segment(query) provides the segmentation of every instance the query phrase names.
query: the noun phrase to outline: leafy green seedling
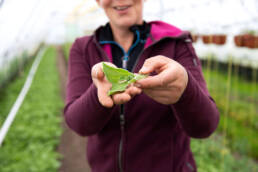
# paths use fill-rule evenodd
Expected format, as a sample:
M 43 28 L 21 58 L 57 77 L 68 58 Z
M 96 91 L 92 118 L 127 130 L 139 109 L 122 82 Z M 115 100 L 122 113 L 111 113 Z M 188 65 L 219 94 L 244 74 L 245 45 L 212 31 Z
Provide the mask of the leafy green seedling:
M 121 68 L 117 68 L 110 66 L 103 62 L 102 64 L 103 66 L 103 71 L 107 79 L 112 85 L 112 86 L 108 93 L 109 96 L 118 92 L 122 92 L 126 90 L 127 86 L 132 83 L 136 82 L 136 81 L 147 77 L 149 75 L 134 74 L 126 70 Z

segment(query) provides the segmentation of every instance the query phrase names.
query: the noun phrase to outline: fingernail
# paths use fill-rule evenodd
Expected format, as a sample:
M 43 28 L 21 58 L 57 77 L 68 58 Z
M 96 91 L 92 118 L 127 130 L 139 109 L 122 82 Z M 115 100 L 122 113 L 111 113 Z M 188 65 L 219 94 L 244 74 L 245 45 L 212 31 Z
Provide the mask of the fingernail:
M 140 71 L 138 72 L 140 73 L 144 73 L 149 69 L 146 67 L 142 67 Z
M 138 83 L 135 83 L 134 86 L 140 88 L 142 86 Z
M 98 70 L 96 70 L 96 78 L 98 78 Z

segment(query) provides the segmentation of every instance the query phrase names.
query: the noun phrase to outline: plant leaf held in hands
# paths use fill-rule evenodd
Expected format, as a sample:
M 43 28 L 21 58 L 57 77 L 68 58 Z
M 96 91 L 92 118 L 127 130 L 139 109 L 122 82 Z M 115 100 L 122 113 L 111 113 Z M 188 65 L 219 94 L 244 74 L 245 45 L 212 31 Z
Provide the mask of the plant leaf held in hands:
M 147 77 L 147 75 L 135 74 L 132 73 L 126 70 L 121 68 L 117 68 L 110 66 L 103 62 L 102 64 L 103 66 L 103 71 L 107 79 L 112 85 L 112 86 L 108 93 L 109 96 L 113 94 L 118 92 L 122 92 L 126 90 L 127 86 L 132 83 L 136 82 L 136 81 Z

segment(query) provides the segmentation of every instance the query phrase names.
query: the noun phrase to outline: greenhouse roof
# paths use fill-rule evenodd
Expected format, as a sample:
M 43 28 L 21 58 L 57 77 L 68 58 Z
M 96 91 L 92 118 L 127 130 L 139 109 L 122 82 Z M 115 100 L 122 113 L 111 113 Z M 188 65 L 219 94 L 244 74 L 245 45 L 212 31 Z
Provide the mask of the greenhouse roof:
M 86 30 L 91 31 L 100 25 L 105 23 L 107 20 L 104 15 L 103 10 L 98 7 L 95 0 L 26 0 L 22 1 L 16 0 L 1 0 L 0 13 L 0 56 L 8 56 L 15 52 L 21 52 L 25 50 L 31 49 L 42 41 L 54 43 L 61 43 L 67 41 L 71 41 L 77 36 L 84 34 Z M 200 0 L 196 1 L 188 0 L 183 0 L 179 1 L 173 0 L 146 0 L 144 15 L 145 20 L 163 20 L 184 29 L 199 33 L 217 33 L 236 34 L 245 30 L 258 30 L 258 0 Z

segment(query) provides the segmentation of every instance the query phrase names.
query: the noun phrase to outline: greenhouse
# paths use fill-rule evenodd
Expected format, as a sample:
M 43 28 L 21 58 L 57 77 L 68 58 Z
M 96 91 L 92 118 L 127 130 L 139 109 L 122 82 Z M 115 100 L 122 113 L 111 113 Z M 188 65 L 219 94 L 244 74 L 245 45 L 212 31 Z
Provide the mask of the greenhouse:
M 189 49 L 194 51 L 198 57 L 198 61 L 193 60 L 193 64 L 197 65 L 200 59 L 201 75 L 205 80 L 208 92 L 216 104 L 219 115 L 219 123 L 215 130 L 207 137 L 192 137 L 184 127 L 184 121 L 173 111 L 178 102 L 163 104 L 158 101 L 148 106 L 142 104 L 142 115 L 150 108 L 162 107 L 162 114 L 164 107 L 171 106 L 173 117 L 178 124 L 171 124 L 179 127 L 189 140 L 190 151 L 193 155 L 197 170 L 189 162 L 185 162 L 185 167 L 176 168 L 176 164 L 171 164 L 172 171 L 179 172 L 186 168 L 190 171 L 209 172 L 258 172 L 258 88 L 257 84 L 258 76 L 258 0 L 200 0 L 196 1 L 188 0 L 127 0 L 121 1 L 103 0 L 28 0 L 23 1 L 13 0 L 0 0 L 0 168 L 0 172 L 84 172 L 97 171 L 96 164 L 102 164 L 103 172 L 108 171 L 107 164 L 112 162 L 119 172 L 140 172 L 149 169 L 156 169 L 156 159 L 163 151 L 143 152 L 159 142 L 145 137 L 143 130 L 137 131 L 142 126 L 154 123 L 156 118 L 150 119 L 137 123 L 138 118 L 142 118 L 140 114 L 130 121 L 125 121 L 125 131 L 129 132 L 123 136 L 124 130 L 110 128 L 116 122 L 121 125 L 121 116 L 114 117 L 114 121 L 109 118 L 97 133 L 83 134 L 79 132 L 85 126 L 78 126 L 79 129 L 71 127 L 77 119 L 66 116 L 67 110 L 75 100 L 70 100 L 72 96 L 82 100 L 87 93 L 78 95 L 83 84 L 87 85 L 86 81 L 76 86 L 74 96 L 69 89 L 73 86 L 71 76 L 73 70 L 81 74 L 80 77 L 90 76 L 91 85 L 87 89 L 95 90 L 94 95 L 99 96 L 100 92 L 95 80 L 91 63 L 97 63 L 97 60 L 87 59 L 86 70 L 90 67 L 91 74 L 82 74 L 79 69 L 74 69 L 72 65 L 79 63 L 75 52 L 69 51 L 76 48 L 79 40 L 95 33 L 96 29 L 112 20 L 112 16 L 107 17 L 105 9 L 108 3 L 144 3 L 143 20 L 148 23 L 152 21 L 161 21 L 176 28 L 180 28 L 183 33 L 189 33 L 189 39 L 185 39 Z M 137 111 L 133 108 L 122 108 L 130 105 L 134 102 L 145 103 L 144 101 L 137 101 L 137 97 L 153 98 L 153 103 L 157 98 L 149 96 L 151 90 L 142 88 L 141 93 L 132 96 L 128 102 L 122 103 L 114 103 L 118 111 L 127 115 Z M 145 40 L 138 40 L 144 47 L 138 54 L 136 62 L 150 52 L 154 51 L 159 42 L 150 36 L 153 31 L 149 31 Z M 125 88 L 108 97 L 115 102 L 115 95 L 131 88 L 139 75 L 141 67 L 135 65 L 132 70 L 132 78 L 120 78 L 118 84 L 128 83 Z M 134 123 L 139 126 L 130 128 L 135 135 L 139 134 L 143 140 L 150 141 L 148 145 L 138 142 L 130 142 L 129 125 Z M 128 149 L 138 144 L 143 144 L 139 157 L 146 152 L 146 157 L 140 162 Z M 119 44 L 113 41 L 99 41 L 104 53 L 110 59 L 108 51 L 114 59 L 115 48 L 106 49 L 106 43 Z M 160 75 L 162 67 L 145 75 L 143 80 Z M 135 46 L 138 38 L 136 34 L 132 39 L 132 43 L 124 55 L 128 55 Z M 131 7 L 113 7 L 121 16 L 125 14 Z M 165 128 L 165 123 L 153 132 L 158 141 L 160 132 Z M 102 139 L 109 136 L 115 140 L 117 132 L 121 140 L 114 145 L 112 139 L 109 141 Z M 91 95 L 90 103 L 84 101 L 82 105 L 91 108 L 96 99 Z M 182 66 L 188 75 L 188 85 L 193 75 L 182 62 Z M 102 108 L 106 108 L 97 97 L 99 109 L 95 109 L 96 114 L 102 112 Z M 165 48 L 171 38 L 164 37 L 160 41 Z M 99 150 L 95 150 L 100 158 L 93 159 L 93 150 L 105 145 Z M 83 52 L 94 52 L 88 44 L 84 47 Z M 153 160 L 147 169 L 145 164 L 145 158 Z M 173 41 L 179 44 L 181 37 L 176 35 Z M 95 127 L 96 123 L 87 120 L 87 124 Z M 103 75 L 110 81 L 103 65 Z M 149 36 L 154 43 L 147 47 Z M 158 53 L 165 51 L 162 47 L 154 53 Z M 111 148 L 115 155 L 113 156 L 108 152 Z M 124 68 L 124 59 L 120 58 L 122 66 Z M 96 74 L 97 80 L 100 75 L 97 70 Z M 137 171 L 132 166 L 143 163 L 137 166 Z M 182 99 L 188 96 L 182 93 Z M 161 144 L 167 144 L 166 138 Z M 88 143 L 96 145 L 87 147 Z M 201 82 L 196 87 L 201 88 Z M 164 35 L 171 33 L 164 31 Z M 109 130 L 116 130 L 108 134 Z M 122 148 L 128 148 L 127 152 Z

